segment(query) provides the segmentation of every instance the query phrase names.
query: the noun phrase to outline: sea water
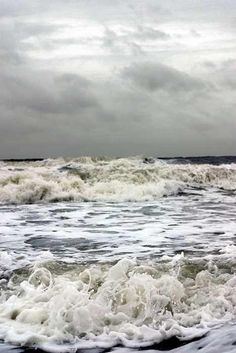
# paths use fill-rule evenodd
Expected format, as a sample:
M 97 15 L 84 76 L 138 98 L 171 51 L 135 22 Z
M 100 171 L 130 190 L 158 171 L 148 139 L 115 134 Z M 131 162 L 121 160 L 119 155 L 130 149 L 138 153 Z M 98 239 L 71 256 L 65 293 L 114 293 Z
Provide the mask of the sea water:
M 78 351 L 127 353 L 143 350 L 150 352 L 166 351 L 177 352 L 236 352 L 236 201 L 236 158 L 181 159 L 169 160 L 134 158 L 119 158 L 115 159 L 82 157 L 71 159 L 51 159 L 39 161 L 0 162 L 0 328 L 0 352 L 74 352 Z

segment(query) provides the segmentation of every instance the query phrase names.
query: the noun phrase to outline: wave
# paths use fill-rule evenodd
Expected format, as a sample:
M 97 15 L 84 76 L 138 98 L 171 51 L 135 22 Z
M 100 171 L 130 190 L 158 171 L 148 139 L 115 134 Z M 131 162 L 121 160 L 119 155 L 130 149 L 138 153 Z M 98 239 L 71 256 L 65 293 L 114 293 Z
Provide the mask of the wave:
M 236 190 L 236 164 L 215 166 L 207 164 L 200 165 L 194 164 L 172 164 L 157 160 L 144 160 L 140 158 L 123 158 L 117 159 L 101 158 L 82 157 L 74 159 L 53 159 L 31 162 L 2 162 L 0 166 L 0 203 L 26 203 L 68 201 L 140 201 L 153 200 L 165 196 L 176 195 L 189 187 L 213 187 L 225 190 Z
M 215 262 L 211 259 L 197 259 L 191 261 L 180 254 L 171 259 L 164 257 L 160 263 L 139 263 L 133 259 L 122 259 L 114 265 L 108 264 L 86 265 L 68 265 L 52 262 L 39 262 L 30 268 L 23 268 L 14 272 L 7 284 L 1 292 L 0 313 L 0 338 L 10 343 L 30 346 L 35 345 L 45 348 L 49 351 L 56 351 L 55 345 L 72 344 L 78 348 L 109 347 L 121 344 L 127 347 L 145 347 L 176 336 L 183 340 L 189 340 L 203 335 L 213 328 L 235 319 L 236 305 L 235 296 L 236 278 L 227 267 L 233 261 L 230 254 L 219 255 L 220 260 Z

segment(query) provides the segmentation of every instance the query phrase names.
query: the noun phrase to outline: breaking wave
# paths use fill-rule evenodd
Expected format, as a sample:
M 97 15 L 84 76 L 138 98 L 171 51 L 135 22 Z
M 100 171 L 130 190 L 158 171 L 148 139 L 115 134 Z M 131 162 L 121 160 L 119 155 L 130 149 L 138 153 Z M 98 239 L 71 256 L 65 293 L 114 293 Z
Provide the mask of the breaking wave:
M 153 200 L 165 196 L 176 195 L 189 187 L 213 187 L 228 190 L 236 190 L 236 164 L 218 166 L 206 164 L 174 164 L 158 160 L 135 158 L 108 159 L 104 158 L 81 157 L 76 159 L 67 160 L 63 159 L 55 159 L 31 162 L 2 162 L 0 166 L 0 203 L 26 203 L 68 201 L 142 201 Z
M 37 262 L 32 268 L 23 268 L 14 272 L 8 282 L 1 280 L 0 315 L 0 338 L 7 342 L 29 346 L 36 345 L 50 351 L 56 351 L 56 344 L 59 352 L 64 351 L 62 345 L 68 343 L 64 347 L 65 351 L 70 351 L 68 347 L 73 345 L 78 348 L 111 347 L 120 344 L 127 347 L 146 347 L 151 345 L 176 336 L 183 340 L 190 340 L 204 335 L 211 329 L 230 322 L 235 318 L 236 308 L 235 290 L 236 286 L 236 277 L 229 268 L 231 265 L 234 269 L 236 264 L 229 254 L 220 255 L 215 263 L 213 258 L 197 259 L 191 261 L 182 255 L 177 255 L 171 259 L 166 257 L 159 263 L 150 262 L 146 263 L 139 263 L 133 259 L 122 259 L 114 265 L 109 264 L 85 265 L 69 265 L 53 262 Z

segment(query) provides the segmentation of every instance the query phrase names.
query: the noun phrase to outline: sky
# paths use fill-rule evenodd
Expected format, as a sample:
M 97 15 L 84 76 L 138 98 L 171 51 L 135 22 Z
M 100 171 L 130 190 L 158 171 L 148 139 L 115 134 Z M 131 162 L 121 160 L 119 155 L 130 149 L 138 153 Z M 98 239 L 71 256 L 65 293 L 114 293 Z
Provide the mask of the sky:
M 90 155 L 95 156 L 128 156 L 132 155 L 163 156 L 236 155 L 236 0 L 230 0 L 49 0 L 0 0 L 0 158 L 29 158 Z

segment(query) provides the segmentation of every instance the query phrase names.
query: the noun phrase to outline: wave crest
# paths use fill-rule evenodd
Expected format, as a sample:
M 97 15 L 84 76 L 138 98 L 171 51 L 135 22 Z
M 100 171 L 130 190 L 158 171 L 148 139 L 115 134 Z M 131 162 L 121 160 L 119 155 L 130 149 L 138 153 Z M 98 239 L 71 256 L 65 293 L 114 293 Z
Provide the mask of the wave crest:
M 142 159 L 138 158 L 126 158 L 114 159 L 82 157 L 77 159 L 67 160 L 61 159 L 40 161 L 28 163 L 24 162 L 14 163 L 2 163 L 0 167 L 0 202 L 8 203 L 31 203 L 43 201 L 50 202 L 69 200 L 75 201 L 82 200 L 96 201 L 100 200 L 105 201 L 138 201 L 153 200 L 163 196 L 175 195 L 187 187 L 212 187 L 221 188 L 225 190 L 236 190 L 236 164 L 215 166 L 211 165 L 198 165 L 190 164 L 186 165 L 170 164 L 157 160 L 150 163 L 144 163 Z

